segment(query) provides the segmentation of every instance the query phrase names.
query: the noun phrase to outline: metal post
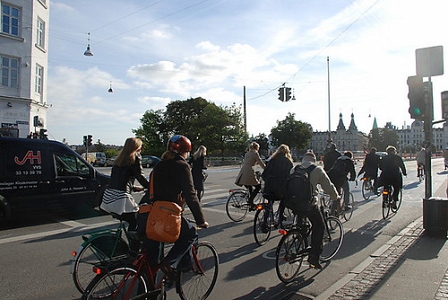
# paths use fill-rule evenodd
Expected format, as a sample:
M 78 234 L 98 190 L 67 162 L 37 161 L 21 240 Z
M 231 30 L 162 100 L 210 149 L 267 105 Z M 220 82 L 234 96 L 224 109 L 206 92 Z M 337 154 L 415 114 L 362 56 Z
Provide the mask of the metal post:
M 425 199 L 428 199 L 432 197 L 432 180 L 431 151 L 431 147 L 433 139 L 432 134 L 433 109 L 433 95 L 431 77 L 428 77 L 428 81 L 427 90 L 425 94 L 425 101 L 427 105 L 426 109 L 426 113 L 424 122 L 425 144 Z
M 247 132 L 247 124 L 246 107 L 246 89 L 244 85 L 243 90 L 243 111 L 244 117 L 243 115 L 244 119 L 244 131 Z
M 330 96 L 330 79 L 329 60 L 329 56 L 327 56 L 327 72 L 328 96 L 328 143 L 332 142 L 331 129 L 331 115 Z

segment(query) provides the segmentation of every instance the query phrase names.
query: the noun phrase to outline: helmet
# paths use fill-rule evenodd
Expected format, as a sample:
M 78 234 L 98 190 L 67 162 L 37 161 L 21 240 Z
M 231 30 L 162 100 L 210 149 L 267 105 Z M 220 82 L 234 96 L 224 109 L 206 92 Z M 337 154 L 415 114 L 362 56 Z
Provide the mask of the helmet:
M 173 135 L 175 136 L 171 137 L 169 141 L 167 146 L 167 150 L 181 154 L 186 152 L 190 152 L 192 148 L 191 143 L 191 141 L 186 137 L 182 135 Z

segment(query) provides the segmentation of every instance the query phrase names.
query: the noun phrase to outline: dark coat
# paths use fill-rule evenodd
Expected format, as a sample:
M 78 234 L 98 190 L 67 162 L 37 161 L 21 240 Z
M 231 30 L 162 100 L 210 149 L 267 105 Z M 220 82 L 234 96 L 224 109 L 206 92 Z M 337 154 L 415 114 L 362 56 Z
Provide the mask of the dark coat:
M 141 163 L 141 156 L 136 154 L 136 158 L 134 164 L 127 166 L 119 166 L 115 165 L 112 167 L 109 188 L 120 190 L 130 193 L 133 191 L 134 182 L 136 178 L 140 184 L 145 188 L 148 189 L 149 185 L 148 181 L 145 176 Z
M 207 169 L 207 167 L 205 163 L 204 155 L 202 155 L 197 158 L 199 159 L 195 159 L 192 157 L 190 158 L 189 163 L 190 164 L 192 168 L 191 170 L 194 183 L 194 186 L 197 191 L 203 191 L 204 189 L 204 179 L 202 171 L 203 170 Z
M 290 171 L 293 167 L 293 163 L 286 157 L 280 152 L 277 156 L 269 160 L 264 171 L 263 172 L 262 176 L 265 182 L 264 194 L 272 195 L 274 200 L 279 200 L 284 198 L 286 191 L 287 179 L 290 173 Z
M 324 164 L 324 170 L 328 172 L 333 166 L 338 158 L 342 155 L 341 154 L 339 151 L 335 150 L 329 150 L 325 155 L 323 160 Z
M 363 166 L 359 172 L 359 174 L 365 173 L 365 176 L 371 178 L 375 179 L 377 176 L 380 163 L 380 157 L 375 153 L 368 153 L 365 157 L 364 161 Z
M 346 181 L 348 180 L 347 175 L 350 174 L 350 181 L 354 181 L 356 177 L 356 173 L 352 159 L 344 155 L 338 158 L 332 168 L 327 172 L 330 179 L 336 187 L 339 190 Z
M 405 176 L 407 175 L 406 168 L 403 161 L 401 157 L 395 154 L 388 154 L 382 158 L 381 162 L 381 166 L 382 172 L 379 179 L 379 186 L 390 185 L 396 185 L 402 188 L 402 184 L 403 180 L 401 174 L 402 172 Z

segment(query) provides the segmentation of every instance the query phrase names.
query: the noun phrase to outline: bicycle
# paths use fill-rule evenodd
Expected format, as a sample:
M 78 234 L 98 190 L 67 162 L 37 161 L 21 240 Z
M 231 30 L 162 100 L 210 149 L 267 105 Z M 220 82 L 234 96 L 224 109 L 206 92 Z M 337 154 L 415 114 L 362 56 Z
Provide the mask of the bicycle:
M 229 195 L 226 202 L 226 212 L 228 216 L 232 221 L 237 222 L 241 222 L 246 216 L 249 210 L 249 191 L 246 189 L 229 189 Z M 257 178 L 261 181 L 262 187 L 254 199 L 254 204 L 257 205 L 264 202 L 263 193 L 263 183 L 261 179 L 261 174 L 260 170 L 255 172 Z
M 332 199 L 328 194 L 319 191 L 318 197 L 319 197 L 321 205 L 325 207 L 328 211 L 329 215 L 331 215 L 337 218 L 343 218 L 345 221 L 349 221 L 352 217 L 355 205 L 353 193 L 349 191 L 349 202 L 348 206 L 345 205 L 344 198 L 344 190 L 341 194 L 341 198 L 338 204 L 337 200 Z
M 293 222 L 294 215 L 291 210 L 285 207 L 283 213 L 282 220 L 281 224 L 279 221 L 280 213 L 280 204 L 275 211 L 274 206 L 274 200 L 268 200 L 262 203 L 258 204 L 254 219 L 253 230 L 254 237 L 257 244 L 261 246 L 266 243 L 269 239 L 272 230 L 278 228 L 279 226 L 283 228 L 287 228 L 291 226 Z
M 151 269 L 146 252 L 140 250 L 136 258 L 131 265 L 124 260 L 112 266 L 103 266 L 100 264 L 95 267 L 93 271 L 97 274 L 87 288 L 83 296 L 82 300 L 95 299 L 118 299 L 122 300 L 145 299 L 166 299 L 166 288 L 170 286 L 166 283 L 171 279 L 168 275 L 161 273 L 161 263 Z M 206 299 L 211 293 L 217 281 L 219 260 L 217 252 L 212 244 L 204 241 L 192 246 L 192 265 L 188 270 L 176 271 L 174 279 L 177 292 L 182 300 L 201 299 Z M 163 250 L 164 246 L 161 242 L 161 256 L 163 256 Z M 141 240 L 135 232 L 135 237 Z
M 119 224 L 117 228 L 111 229 L 101 229 L 89 232 L 83 235 L 82 238 L 84 241 L 76 250 L 72 251 L 71 273 L 75 286 L 79 292 L 84 293 L 87 286 L 92 280 L 95 275 L 92 271 L 92 267 L 98 263 L 103 263 L 115 261 L 128 256 L 130 251 L 129 245 L 123 237 L 123 232 L 129 242 L 129 236 L 126 227 L 126 222 L 122 220 L 120 215 L 112 213 L 111 216 L 115 219 L 119 220 Z
M 390 211 L 392 211 L 392 213 L 396 214 L 399 209 L 401 205 L 402 199 L 402 192 L 400 188 L 399 193 L 398 200 L 396 203 L 393 199 L 393 187 L 389 185 L 385 185 L 383 189 L 382 194 L 383 198 L 382 203 L 382 211 L 383 219 L 387 219 L 389 215 Z
M 309 255 L 310 249 L 310 240 L 312 229 L 311 223 L 304 215 L 296 216 L 292 229 L 282 229 L 278 231 L 283 235 L 276 249 L 276 271 L 277 275 L 282 282 L 287 283 L 292 282 L 299 272 L 301 268 L 304 259 Z M 337 218 L 333 216 L 329 216 L 329 212 L 324 210 L 322 206 L 320 210 L 324 217 L 324 224 L 323 251 L 319 259 L 323 262 L 331 260 L 338 252 L 343 242 L 344 231 L 341 221 Z
M 363 182 L 362 187 L 362 193 L 363 197 L 365 200 L 369 200 L 370 197 L 374 195 L 376 195 L 373 184 L 372 183 L 373 179 L 365 176 L 362 179 Z

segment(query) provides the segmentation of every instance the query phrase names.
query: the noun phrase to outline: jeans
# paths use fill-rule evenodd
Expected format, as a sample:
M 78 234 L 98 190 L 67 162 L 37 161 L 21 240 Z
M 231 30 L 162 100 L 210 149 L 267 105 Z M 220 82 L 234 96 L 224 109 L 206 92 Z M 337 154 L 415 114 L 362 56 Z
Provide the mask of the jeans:
M 318 206 L 314 206 L 312 209 L 305 213 L 312 225 L 311 240 L 311 244 L 310 255 L 320 256 L 322 252 L 323 248 L 324 225 L 324 220 Z

